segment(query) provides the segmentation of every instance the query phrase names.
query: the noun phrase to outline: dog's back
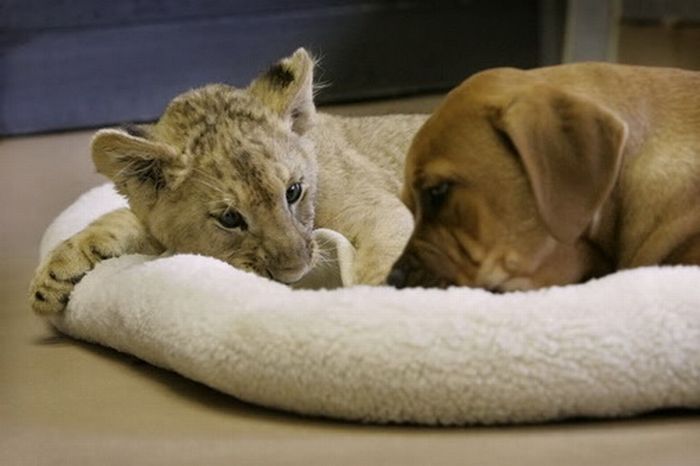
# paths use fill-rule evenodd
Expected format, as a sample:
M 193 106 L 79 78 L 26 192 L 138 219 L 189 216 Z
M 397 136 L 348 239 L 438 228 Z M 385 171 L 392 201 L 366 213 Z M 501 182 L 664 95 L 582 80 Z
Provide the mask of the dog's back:
M 671 68 L 636 66 L 591 62 L 548 67 L 531 70 L 526 73 L 555 87 L 593 101 L 610 110 L 622 119 L 628 126 L 619 180 L 612 194 L 614 202 L 600 215 L 610 217 L 607 225 L 612 225 L 612 216 L 622 215 L 622 220 L 616 220 L 616 247 L 618 251 L 618 267 L 623 268 L 658 263 L 661 258 L 673 255 L 672 246 L 694 231 L 700 231 L 700 209 L 696 208 L 700 200 L 700 91 L 700 72 Z
M 417 219 L 415 234 L 394 270 L 417 280 L 399 280 L 394 283 L 428 283 L 430 275 L 437 275 L 447 283 L 506 290 L 569 283 L 617 269 L 656 264 L 700 264 L 700 73 L 675 69 L 640 67 L 602 63 L 579 63 L 523 71 L 510 68 L 493 69 L 476 74 L 453 90 L 416 136 L 408 157 L 404 197 Z
M 637 66 L 590 62 L 541 68 L 527 71 L 531 74 L 565 90 L 579 94 L 611 109 L 619 114 L 630 126 L 630 136 L 634 138 L 648 137 L 653 138 L 661 136 L 667 138 L 672 135 L 680 139 L 685 143 L 700 143 L 700 72 L 671 68 Z

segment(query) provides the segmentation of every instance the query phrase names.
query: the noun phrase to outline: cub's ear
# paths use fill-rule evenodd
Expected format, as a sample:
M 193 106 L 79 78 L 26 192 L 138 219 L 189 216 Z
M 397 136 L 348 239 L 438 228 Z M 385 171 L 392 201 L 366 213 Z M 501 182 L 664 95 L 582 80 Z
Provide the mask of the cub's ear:
M 93 138 L 91 144 L 92 158 L 97 171 L 111 179 L 115 184 L 119 191 L 131 199 L 136 196 L 155 196 L 160 189 L 175 189 L 186 176 L 188 168 L 183 156 L 179 154 L 171 147 L 163 143 L 150 140 L 146 128 L 130 126 L 124 129 L 106 129 L 98 131 Z
M 259 99 L 283 119 L 288 122 L 293 131 L 299 134 L 304 134 L 313 124 L 316 112 L 313 100 L 313 73 L 314 61 L 305 49 L 299 48 L 290 56 L 271 66 L 268 70 L 253 81 L 248 88 L 249 92 Z
M 518 153 L 529 179 L 540 215 L 552 235 L 562 242 L 571 243 L 580 237 L 591 222 L 595 214 L 610 194 L 619 174 L 628 127 L 621 119 L 605 108 L 582 97 L 567 93 L 548 85 L 537 84 L 515 98 L 495 119 L 494 125 L 507 135 Z

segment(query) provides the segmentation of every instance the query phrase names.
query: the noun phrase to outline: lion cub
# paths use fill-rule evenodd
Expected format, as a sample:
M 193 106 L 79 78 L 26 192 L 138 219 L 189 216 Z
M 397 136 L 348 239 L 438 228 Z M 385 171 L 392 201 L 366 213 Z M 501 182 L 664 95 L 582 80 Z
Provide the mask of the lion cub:
M 426 118 L 418 115 L 396 115 L 380 117 L 346 118 L 316 113 L 313 98 L 313 61 L 305 50 L 301 49 L 277 63 L 243 90 L 217 83 L 190 91 L 175 98 L 155 125 L 100 130 L 92 140 L 92 156 L 98 171 L 111 179 L 119 192 L 127 198 L 130 208 L 108 213 L 54 249 L 37 269 L 30 291 L 31 306 L 37 313 L 48 314 L 62 311 L 75 284 L 102 259 L 131 253 L 158 254 L 165 250 L 213 256 L 234 266 L 291 285 L 303 277 L 318 261 L 318 248 L 311 234 L 314 228 L 329 228 L 344 234 L 356 248 L 355 283 L 378 284 L 383 280 L 409 238 L 413 219 L 398 197 L 402 180 L 404 159 L 411 138 Z

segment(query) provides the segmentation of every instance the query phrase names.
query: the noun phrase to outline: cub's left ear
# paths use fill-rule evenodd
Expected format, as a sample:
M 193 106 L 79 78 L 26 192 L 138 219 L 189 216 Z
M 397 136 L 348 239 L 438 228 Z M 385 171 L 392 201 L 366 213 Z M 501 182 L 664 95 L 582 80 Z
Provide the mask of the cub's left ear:
M 137 198 L 150 202 L 155 200 L 159 191 L 166 189 L 176 189 L 188 173 L 189 165 L 183 156 L 167 144 L 151 140 L 143 129 L 135 127 L 124 129 L 104 129 L 97 132 L 93 138 L 91 145 L 93 162 L 98 171 L 112 180 L 119 191 L 132 201 Z
M 544 84 L 537 84 L 514 98 L 495 120 L 494 125 L 508 136 L 519 155 L 529 179 L 540 215 L 552 235 L 562 242 L 572 243 L 578 239 L 589 225 L 597 211 L 608 197 L 618 177 L 628 126 L 618 117 L 602 106 L 579 96 L 565 92 Z
M 299 134 L 303 134 L 311 128 L 316 113 L 313 98 L 313 73 L 314 61 L 305 49 L 299 48 L 290 56 L 279 61 L 251 83 L 248 90 L 283 119 L 289 123 L 292 130 Z

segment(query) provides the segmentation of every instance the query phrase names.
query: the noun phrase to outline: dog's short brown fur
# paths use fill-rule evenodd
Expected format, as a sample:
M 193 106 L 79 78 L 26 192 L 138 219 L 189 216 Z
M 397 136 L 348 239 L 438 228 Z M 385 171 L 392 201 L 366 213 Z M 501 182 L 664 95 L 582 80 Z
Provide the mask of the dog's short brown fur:
M 653 264 L 700 264 L 700 73 L 674 69 L 638 67 L 597 63 L 582 63 L 529 70 L 493 69 L 474 75 L 452 91 L 416 135 L 406 161 L 403 199 L 414 215 L 417 224 L 408 245 L 387 280 L 395 286 L 432 286 L 465 285 L 505 291 L 579 282 L 615 270 Z

